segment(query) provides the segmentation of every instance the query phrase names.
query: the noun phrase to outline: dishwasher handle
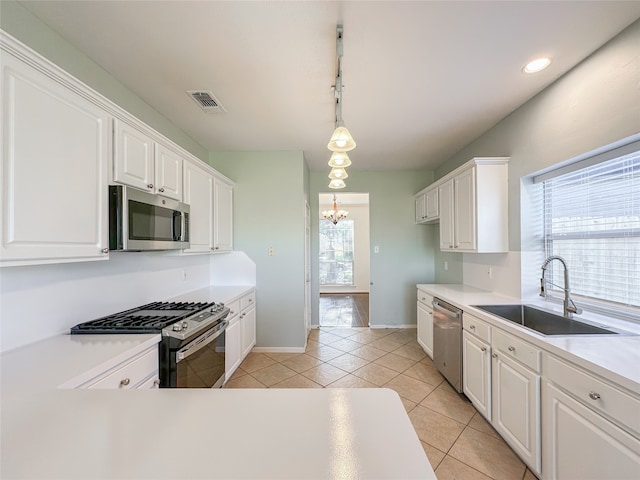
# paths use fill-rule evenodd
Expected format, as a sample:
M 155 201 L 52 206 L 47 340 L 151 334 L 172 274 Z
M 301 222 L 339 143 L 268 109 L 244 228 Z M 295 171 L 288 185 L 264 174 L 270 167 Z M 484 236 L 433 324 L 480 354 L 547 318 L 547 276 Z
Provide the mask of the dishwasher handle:
M 433 310 L 442 313 L 447 316 L 454 319 L 460 319 L 462 315 L 462 310 L 459 309 L 437 298 L 433 298 L 432 304 Z

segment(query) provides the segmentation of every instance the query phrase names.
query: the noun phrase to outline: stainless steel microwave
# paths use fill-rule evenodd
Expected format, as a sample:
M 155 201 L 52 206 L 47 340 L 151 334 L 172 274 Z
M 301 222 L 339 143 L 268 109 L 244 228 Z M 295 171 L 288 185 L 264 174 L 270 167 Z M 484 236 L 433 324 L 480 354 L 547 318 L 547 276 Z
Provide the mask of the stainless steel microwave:
M 126 251 L 176 250 L 189 248 L 189 217 L 190 209 L 189 205 L 177 201 L 124 186 L 109 186 L 109 250 Z

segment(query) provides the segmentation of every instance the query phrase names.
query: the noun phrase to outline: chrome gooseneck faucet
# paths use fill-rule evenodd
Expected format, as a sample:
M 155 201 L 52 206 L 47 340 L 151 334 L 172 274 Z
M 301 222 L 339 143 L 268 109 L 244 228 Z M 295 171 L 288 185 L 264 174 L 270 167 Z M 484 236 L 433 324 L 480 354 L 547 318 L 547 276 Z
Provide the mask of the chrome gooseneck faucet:
M 545 280 L 545 274 L 547 266 L 554 260 L 558 260 L 562 263 L 564 270 L 564 286 L 563 291 L 564 291 L 563 314 L 565 318 L 572 318 L 574 313 L 577 314 L 581 314 L 583 310 L 576 306 L 576 305 L 570 297 L 569 278 L 569 274 L 566 261 L 561 256 L 550 256 L 546 258 L 541 267 L 542 271 L 542 276 L 540 280 L 540 296 L 547 298 L 546 297 L 546 283 L 562 288 L 561 287 Z

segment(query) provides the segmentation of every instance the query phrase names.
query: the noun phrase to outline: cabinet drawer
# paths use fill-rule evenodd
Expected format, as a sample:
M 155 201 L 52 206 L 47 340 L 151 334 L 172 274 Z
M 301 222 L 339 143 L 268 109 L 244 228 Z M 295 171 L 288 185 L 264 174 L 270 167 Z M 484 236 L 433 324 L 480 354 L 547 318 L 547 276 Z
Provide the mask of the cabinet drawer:
M 240 300 L 237 300 L 227 305 L 229 307 L 230 311 L 227 320 L 230 320 L 238 315 L 240 311 Z
M 640 434 L 640 399 L 624 392 L 609 384 L 576 367 L 570 365 L 546 353 L 544 359 L 544 373 L 547 378 L 586 405 L 609 416 L 620 424 Z
M 463 316 L 463 329 L 483 340 L 486 342 L 490 342 L 490 325 L 468 314 L 464 313 Z
M 430 309 L 432 308 L 433 296 L 418 289 L 417 292 L 417 297 L 419 302 L 423 304 L 428 306 Z
M 494 329 L 493 334 L 492 347 L 513 358 L 521 363 L 537 372 L 540 372 L 541 356 L 541 351 L 537 348 L 524 341 L 517 338 L 498 329 Z
M 159 368 L 158 347 L 154 346 L 134 359 L 130 362 L 126 363 L 111 373 L 86 388 L 111 389 L 116 389 L 120 388 L 127 389 L 134 387 L 155 373 L 157 374 Z
M 243 310 L 250 306 L 255 305 L 255 291 L 251 293 L 246 295 L 240 299 L 240 309 Z

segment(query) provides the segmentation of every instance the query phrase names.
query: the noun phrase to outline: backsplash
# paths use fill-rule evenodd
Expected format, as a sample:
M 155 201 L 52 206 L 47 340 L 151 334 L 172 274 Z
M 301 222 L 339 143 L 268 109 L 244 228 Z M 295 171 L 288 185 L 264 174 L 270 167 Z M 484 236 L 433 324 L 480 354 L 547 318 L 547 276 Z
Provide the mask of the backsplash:
M 165 299 L 209 285 L 211 278 L 210 255 L 180 255 L 173 252 L 111 252 L 109 261 L 103 261 L 1 268 L 0 273 L 0 351 L 6 351 L 65 332 L 75 324 L 151 302 Z

